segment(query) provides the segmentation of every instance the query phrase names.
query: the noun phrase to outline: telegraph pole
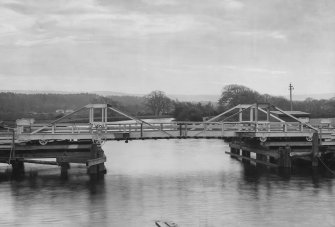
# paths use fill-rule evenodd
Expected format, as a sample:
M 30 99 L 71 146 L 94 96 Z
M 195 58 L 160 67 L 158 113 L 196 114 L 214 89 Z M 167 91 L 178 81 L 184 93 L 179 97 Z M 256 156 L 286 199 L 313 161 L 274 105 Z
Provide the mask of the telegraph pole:
M 289 86 L 290 94 L 290 110 L 292 111 L 293 110 L 292 99 L 292 91 L 294 88 L 290 82 Z

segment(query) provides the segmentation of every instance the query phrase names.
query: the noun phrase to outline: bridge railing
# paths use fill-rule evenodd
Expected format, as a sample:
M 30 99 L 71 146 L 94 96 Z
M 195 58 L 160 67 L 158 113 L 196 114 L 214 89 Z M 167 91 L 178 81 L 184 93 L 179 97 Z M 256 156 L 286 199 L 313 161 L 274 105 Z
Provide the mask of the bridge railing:
M 308 132 L 312 130 L 303 126 L 300 122 L 172 122 L 152 123 L 148 124 L 132 122 L 128 123 L 116 123 L 112 122 L 108 123 L 96 122 L 94 124 L 82 123 L 56 123 L 52 125 L 46 126 L 43 124 L 33 124 L 29 126 L 21 127 L 17 129 L 17 134 L 26 133 L 31 133 L 39 129 L 44 128 L 37 133 L 39 134 L 70 134 L 93 133 L 100 132 L 104 133 L 127 132 L 161 131 L 190 131 L 197 132 L 216 131 L 255 132 Z

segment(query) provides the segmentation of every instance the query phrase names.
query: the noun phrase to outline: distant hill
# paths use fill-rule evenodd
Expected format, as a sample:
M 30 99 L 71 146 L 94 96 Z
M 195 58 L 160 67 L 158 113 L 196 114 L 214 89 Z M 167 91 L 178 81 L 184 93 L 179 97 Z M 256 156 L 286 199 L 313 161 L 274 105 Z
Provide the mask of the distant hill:
M 307 98 L 311 98 L 319 100 L 324 99 L 329 99 L 335 97 L 335 93 L 324 93 L 320 94 L 293 94 L 293 99 L 296 100 L 301 100 L 301 101 L 306 99 Z M 289 98 L 288 96 L 287 98 Z
M 73 92 L 64 91 L 48 90 L 0 90 L 0 92 L 10 92 L 22 94 L 69 94 L 88 93 L 95 94 L 107 97 L 108 96 L 131 96 L 142 97 L 147 94 L 129 93 L 120 92 L 106 91 L 92 91 L 86 92 L 88 91 L 77 92 L 79 91 Z M 175 94 L 167 94 L 171 99 L 180 101 L 189 102 L 203 102 L 201 103 L 209 102 L 216 103 L 220 96 L 220 94 L 214 95 L 216 94 L 203 94 L 195 95 Z M 333 93 L 308 94 L 293 94 L 293 100 L 302 101 L 310 97 L 317 100 L 324 99 L 329 99 L 335 96 L 335 92 Z M 286 95 L 279 95 L 288 99 L 290 98 Z
M 187 95 L 175 94 L 169 95 L 168 93 L 168 95 L 171 99 L 175 99 L 179 101 L 188 102 L 211 102 L 216 103 L 217 101 L 218 103 L 219 95 L 207 95 L 209 94 L 201 95 Z

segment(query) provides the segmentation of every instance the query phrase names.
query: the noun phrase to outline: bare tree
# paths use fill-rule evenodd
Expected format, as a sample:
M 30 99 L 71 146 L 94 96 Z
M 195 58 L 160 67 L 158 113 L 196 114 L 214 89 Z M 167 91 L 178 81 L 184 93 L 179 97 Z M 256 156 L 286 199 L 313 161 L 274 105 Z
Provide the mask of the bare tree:
M 170 99 L 166 96 L 164 92 L 156 90 L 157 91 L 153 91 L 145 97 L 146 102 L 146 106 L 152 111 L 155 116 L 158 116 L 168 112 L 171 108 L 171 99 Z

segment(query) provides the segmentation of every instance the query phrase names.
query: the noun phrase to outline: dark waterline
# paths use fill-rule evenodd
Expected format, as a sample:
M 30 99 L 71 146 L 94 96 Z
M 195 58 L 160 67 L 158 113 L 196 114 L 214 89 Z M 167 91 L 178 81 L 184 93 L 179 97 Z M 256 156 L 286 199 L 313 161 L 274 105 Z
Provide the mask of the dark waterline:
M 15 225 L 38 226 L 52 225 L 59 226 L 155 226 L 155 220 L 167 220 L 183 226 L 335 226 L 335 205 L 334 178 L 325 171 L 314 172 L 309 168 L 294 169 L 291 175 L 286 174 L 248 164 L 243 164 L 224 153 L 229 148 L 222 140 L 159 140 L 154 141 L 110 142 L 103 147 L 107 156 L 107 174 L 101 179 L 91 179 L 86 174 L 86 167 L 77 165 L 72 167 L 67 178 L 60 177 L 60 171 L 58 167 L 26 165 L 26 173 L 22 176 L 13 176 L 4 164 L 0 166 L 0 226 L 11 226 Z

